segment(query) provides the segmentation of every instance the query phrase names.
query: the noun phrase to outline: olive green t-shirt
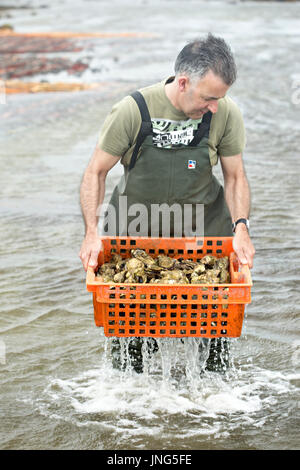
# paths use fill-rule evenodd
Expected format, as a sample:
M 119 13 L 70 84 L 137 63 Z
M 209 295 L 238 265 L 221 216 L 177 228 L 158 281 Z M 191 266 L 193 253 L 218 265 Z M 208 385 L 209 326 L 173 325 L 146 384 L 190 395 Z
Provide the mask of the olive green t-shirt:
M 164 81 L 138 90 L 143 94 L 150 113 L 153 129 L 153 144 L 160 147 L 175 147 L 179 145 L 187 145 L 192 139 L 194 133 L 202 119 L 192 120 L 172 105 L 165 92 L 166 79 Z M 131 96 L 127 96 L 114 105 L 111 112 L 107 117 L 102 127 L 98 142 L 98 147 L 110 154 L 117 157 L 121 157 L 121 162 L 125 167 L 129 164 L 141 123 L 141 114 L 135 101 Z M 230 97 L 226 96 L 218 101 L 218 110 L 212 117 L 208 142 L 211 165 L 217 164 L 219 156 L 233 156 L 243 152 L 245 145 L 245 130 L 242 116 L 238 107 Z

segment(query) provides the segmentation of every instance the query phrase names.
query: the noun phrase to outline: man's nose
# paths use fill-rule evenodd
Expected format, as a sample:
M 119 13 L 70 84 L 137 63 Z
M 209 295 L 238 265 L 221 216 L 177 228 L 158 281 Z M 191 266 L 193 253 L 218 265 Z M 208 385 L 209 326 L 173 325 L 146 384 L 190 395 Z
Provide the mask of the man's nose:
M 217 101 L 210 103 L 208 106 L 209 112 L 210 110 L 213 114 L 217 112 L 218 108 L 218 102 Z

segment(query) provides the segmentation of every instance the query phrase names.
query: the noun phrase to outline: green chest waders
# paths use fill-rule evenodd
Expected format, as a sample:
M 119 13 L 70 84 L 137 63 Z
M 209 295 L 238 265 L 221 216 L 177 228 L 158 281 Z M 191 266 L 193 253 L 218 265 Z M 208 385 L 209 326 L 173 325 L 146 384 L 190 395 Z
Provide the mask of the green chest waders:
M 116 225 L 112 231 L 109 225 L 105 233 L 110 235 L 127 236 L 134 217 L 127 212 L 136 204 L 143 204 L 151 214 L 151 204 L 179 204 L 182 208 L 187 204 L 195 205 L 204 204 L 204 232 L 195 236 L 232 236 L 232 220 L 224 196 L 223 188 L 213 175 L 209 157 L 208 140 L 212 112 L 206 113 L 190 144 L 186 146 L 171 148 L 160 148 L 153 145 L 151 120 L 147 106 L 141 93 L 136 92 L 131 95 L 136 101 L 142 117 L 142 123 L 129 167 L 114 190 L 110 202 L 114 208 L 116 217 Z M 225 371 L 229 364 L 229 342 L 223 337 L 210 340 L 203 339 L 199 346 L 199 350 L 204 347 L 209 348 L 209 354 L 205 368 L 214 371 Z M 143 372 L 142 338 L 129 338 L 128 343 L 128 352 L 131 364 L 136 372 Z M 121 369 L 121 343 L 116 337 L 113 341 L 112 352 L 113 366 Z M 149 218 L 141 223 L 140 236 L 151 236 Z M 148 350 L 154 352 L 158 349 L 157 344 L 154 338 L 145 338 Z M 170 218 L 170 236 L 175 233 L 174 219 Z M 126 208 L 120 204 L 120 196 L 127 196 Z M 159 220 L 158 232 L 160 237 L 162 232 Z M 137 159 L 139 148 L 141 152 Z M 196 226 L 195 219 L 192 227 Z M 196 216 L 193 210 L 193 219 Z M 191 168 L 188 167 L 191 160 Z
M 187 233 L 183 230 L 185 226 L 183 219 L 181 223 L 182 233 L 178 234 L 175 225 L 178 221 L 170 210 L 170 236 L 232 236 L 232 220 L 224 196 L 223 188 L 213 174 L 209 157 L 208 138 L 212 113 L 208 112 L 204 115 L 202 121 L 189 145 L 183 145 L 172 148 L 163 148 L 153 145 L 151 120 L 146 103 L 141 93 L 136 92 L 131 95 L 136 101 L 142 117 L 142 123 L 130 164 L 113 192 L 110 203 L 115 208 L 116 225 L 112 231 L 109 225 L 105 229 L 105 233 L 111 235 L 131 235 L 130 227 L 138 215 L 134 209 L 141 205 L 147 209 L 147 220 L 141 220 L 137 235 L 144 236 L 151 236 L 151 227 L 153 230 L 153 221 L 151 217 L 151 208 L 155 205 L 167 204 L 170 209 L 175 204 L 180 206 L 182 217 L 184 217 L 185 206 L 192 208 L 191 214 L 193 230 L 196 226 L 197 205 L 204 205 L 204 230 L 200 233 Z M 162 236 L 162 222 L 160 217 L 157 223 L 154 236 Z M 140 158 L 136 158 L 140 149 Z

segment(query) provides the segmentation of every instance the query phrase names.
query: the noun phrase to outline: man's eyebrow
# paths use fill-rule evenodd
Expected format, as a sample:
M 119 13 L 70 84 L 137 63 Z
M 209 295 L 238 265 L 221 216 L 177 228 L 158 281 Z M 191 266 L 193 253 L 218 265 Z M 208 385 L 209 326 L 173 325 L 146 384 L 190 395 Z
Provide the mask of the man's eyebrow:
M 224 96 L 220 97 L 210 97 L 202 96 L 203 99 L 208 100 L 218 100 L 223 98 L 227 95 L 225 94 Z

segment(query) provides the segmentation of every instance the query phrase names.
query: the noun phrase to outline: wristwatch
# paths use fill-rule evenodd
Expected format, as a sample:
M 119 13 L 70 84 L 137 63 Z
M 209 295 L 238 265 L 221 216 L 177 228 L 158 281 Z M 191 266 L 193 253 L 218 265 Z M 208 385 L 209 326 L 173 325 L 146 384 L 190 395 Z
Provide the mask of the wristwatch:
M 236 230 L 236 228 L 237 224 L 242 223 L 244 223 L 246 226 L 249 232 L 249 227 L 250 225 L 249 220 L 244 218 L 241 218 L 239 219 L 232 224 L 232 231 L 235 232 Z

